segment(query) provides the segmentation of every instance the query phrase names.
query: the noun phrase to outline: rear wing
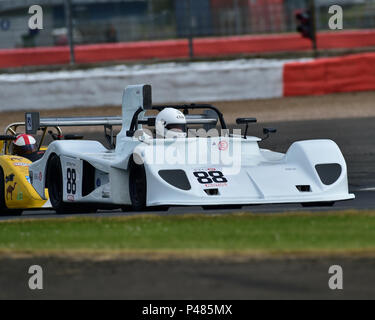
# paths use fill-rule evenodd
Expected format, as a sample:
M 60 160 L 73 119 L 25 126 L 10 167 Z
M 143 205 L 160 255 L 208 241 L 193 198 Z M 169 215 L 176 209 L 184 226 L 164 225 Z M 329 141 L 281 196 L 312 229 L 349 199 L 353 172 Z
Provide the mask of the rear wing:
M 38 130 L 48 127 L 69 127 L 92 126 L 122 126 L 122 117 L 118 116 L 108 117 L 75 117 L 53 118 L 40 118 L 38 112 L 31 112 L 25 114 L 25 128 L 27 134 L 36 134 Z
M 122 116 L 102 117 L 81 117 L 47 118 L 40 118 L 39 112 L 27 112 L 25 115 L 25 122 L 16 122 L 9 125 L 5 128 L 5 133 L 8 137 L 17 135 L 17 129 L 20 127 L 25 127 L 25 132 L 28 134 L 37 134 L 40 129 L 43 133 L 43 135 L 39 147 L 40 148 L 44 141 L 48 128 L 53 128 L 57 131 L 57 135 L 62 136 L 62 127 L 73 127 L 96 126 L 103 126 L 104 128 L 105 136 L 108 142 L 113 147 L 115 139 L 114 134 L 113 127 L 122 125 Z
M 39 112 L 27 112 L 25 115 L 25 122 L 18 122 L 10 124 L 6 129 L 4 134 L 11 134 L 15 135 L 18 127 L 25 127 L 25 132 L 28 134 L 36 134 L 40 130 L 47 130 L 47 128 L 55 128 L 59 134 L 62 134 L 61 127 L 73 127 L 96 126 L 104 126 L 106 132 L 108 128 L 112 132 L 114 126 L 122 126 L 123 120 L 121 116 L 101 117 L 68 117 L 46 118 L 40 118 Z M 160 111 L 166 107 L 170 107 L 187 110 L 190 109 L 209 109 L 203 114 L 185 114 L 187 124 L 199 124 L 215 126 L 219 119 L 224 129 L 226 126 L 221 113 L 214 107 L 210 105 L 179 105 L 177 106 L 152 106 L 152 110 L 156 110 Z M 136 112 L 133 116 L 130 127 L 135 131 L 138 124 L 142 124 L 151 126 L 155 125 L 155 116 L 143 117 L 143 119 L 138 119 L 139 112 Z
M 11 133 L 12 134 L 16 134 L 17 127 L 25 127 L 25 132 L 28 134 L 36 134 L 40 130 L 51 127 L 57 128 L 60 127 L 72 127 L 95 126 L 122 126 L 122 116 L 104 117 L 75 117 L 53 118 L 40 118 L 39 113 L 37 112 L 29 112 L 25 114 L 25 122 L 16 122 L 11 124 L 7 126 L 5 130 L 5 134 Z

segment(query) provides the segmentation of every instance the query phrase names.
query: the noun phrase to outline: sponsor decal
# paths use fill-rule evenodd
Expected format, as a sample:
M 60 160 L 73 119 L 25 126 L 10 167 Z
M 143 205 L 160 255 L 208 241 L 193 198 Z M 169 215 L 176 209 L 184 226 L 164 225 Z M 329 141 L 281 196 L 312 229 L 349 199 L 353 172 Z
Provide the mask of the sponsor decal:
M 17 183 L 15 181 L 14 185 L 9 185 L 7 189 L 6 190 L 6 200 L 9 200 L 9 196 L 11 201 L 12 199 L 13 201 L 13 193 L 16 187 Z
M 13 173 L 8 176 L 6 176 L 6 183 L 11 182 L 15 181 L 14 180 L 15 175 Z
M 221 151 L 226 151 L 228 148 L 228 142 L 226 141 L 220 141 L 218 144 L 218 149 Z
M 13 164 L 14 166 L 23 167 L 29 167 L 30 165 L 31 164 L 20 162 L 14 162 Z
M 39 180 L 42 181 L 43 177 L 43 175 L 41 171 L 39 174 Z
M 23 199 L 23 193 L 21 192 L 20 191 L 17 195 L 17 199 L 18 201 L 22 201 Z
M 217 184 L 207 184 L 204 186 L 208 188 L 212 188 L 225 187 L 229 185 L 226 183 L 219 183 Z
M 75 163 L 67 162 L 66 165 L 68 167 L 75 168 L 76 166 L 76 164 Z
M 67 198 L 68 201 L 74 202 L 75 200 L 75 199 L 74 195 L 68 195 Z
M 11 161 L 18 161 L 19 162 L 23 160 L 23 158 L 17 157 L 11 157 L 11 159 L 10 157 Z

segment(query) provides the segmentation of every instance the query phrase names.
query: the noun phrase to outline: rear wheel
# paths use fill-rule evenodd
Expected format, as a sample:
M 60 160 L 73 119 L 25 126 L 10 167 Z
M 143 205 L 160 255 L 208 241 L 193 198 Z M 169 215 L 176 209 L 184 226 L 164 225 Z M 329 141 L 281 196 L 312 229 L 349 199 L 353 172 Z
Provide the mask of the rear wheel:
M 305 203 L 301 203 L 302 206 L 305 207 L 309 208 L 314 207 L 330 207 L 334 206 L 335 202 L 333 201 L 329 202 L 317 202 Z
M 147 189 L 147 185 L 146 176 L 144 165 L 138 165 L 132 162 L 130 166 L 129 185 L 129 191 L 133 210 L 140 211 L 145 210 L 146 206 Z
M 18 216 L 22 215 L 23 210 L 21 209 L 8 209 L 6 205 L 5 196 L 5 188 L 4 173 L 2 168 L 0 166 L 0 216 Z

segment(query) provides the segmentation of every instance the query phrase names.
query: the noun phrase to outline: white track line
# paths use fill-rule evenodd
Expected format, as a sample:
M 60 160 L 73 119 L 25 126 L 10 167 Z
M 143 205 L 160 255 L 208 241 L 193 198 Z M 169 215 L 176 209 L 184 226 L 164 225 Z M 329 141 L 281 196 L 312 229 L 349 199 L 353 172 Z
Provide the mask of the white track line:
M 363 188 L 357 190 L 359 191 L 375 191 L 375 187 L 369 187 L 367 188 Z

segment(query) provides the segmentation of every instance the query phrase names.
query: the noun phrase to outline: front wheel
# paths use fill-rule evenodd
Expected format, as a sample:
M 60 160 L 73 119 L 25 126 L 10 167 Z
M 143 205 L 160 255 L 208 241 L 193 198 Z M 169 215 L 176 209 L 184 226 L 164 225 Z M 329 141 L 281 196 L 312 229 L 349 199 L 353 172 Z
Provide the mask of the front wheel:
M 59 214 L 65 213 L 71 209 L 69 205 L 63 202 L 63 179 L 62 168 L 60 159 L 57 155 L 53 154 L 50 158 L 48 162 L 47 170 L 48 188 L 49 198 L 52 206 L 55 211 Z

